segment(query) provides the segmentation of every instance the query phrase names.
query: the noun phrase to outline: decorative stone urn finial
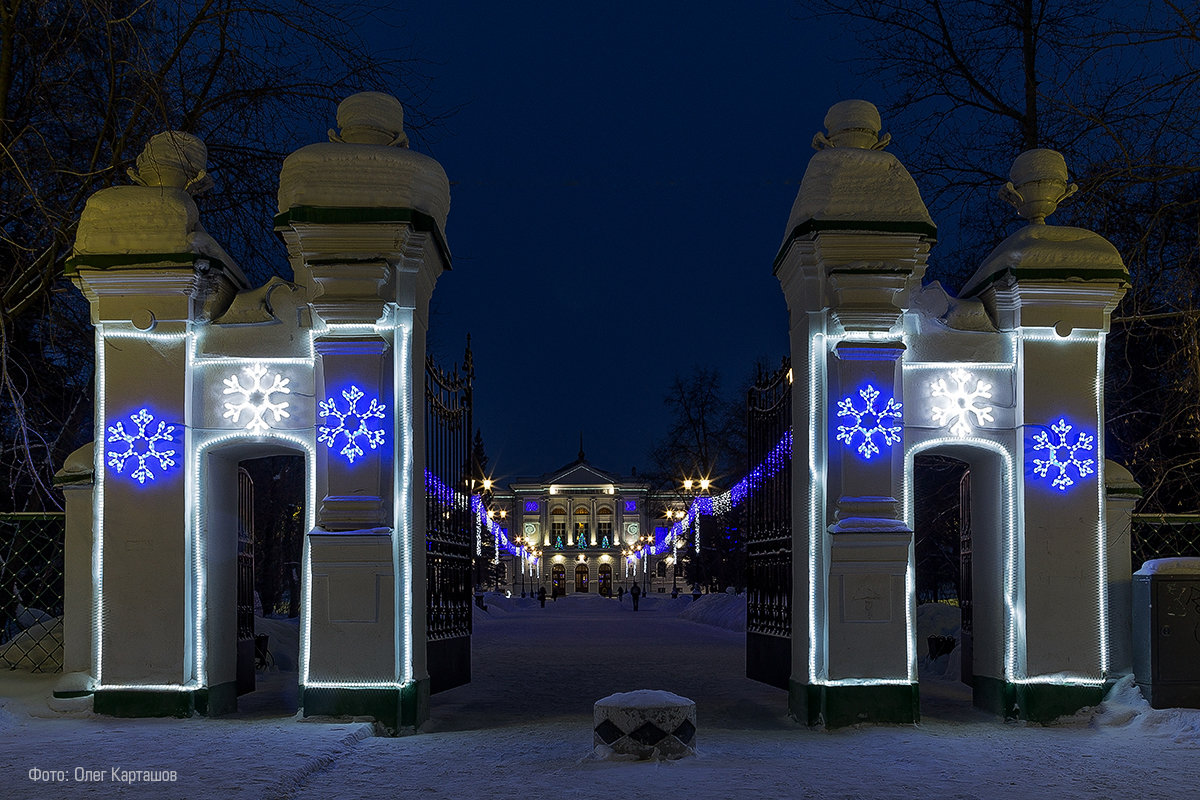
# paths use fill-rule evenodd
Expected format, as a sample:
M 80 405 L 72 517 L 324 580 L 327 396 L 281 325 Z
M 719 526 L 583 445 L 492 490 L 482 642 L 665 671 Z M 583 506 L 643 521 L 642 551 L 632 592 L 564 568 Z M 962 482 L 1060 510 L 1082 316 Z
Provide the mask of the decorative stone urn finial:
M 1001 187 L 1000 197 L 1017 209 L 1018 215 L 1033 224 L 1045 224 L 1045 218 L 1054 212 L 1061 201 L 1074 194 L 1079 189 L 1077 185 L 1069 181 L 1065 159 L 1059 152 L 1045 148 L 1026 151 L 1016 158 L 1010 171 L 1010 181 Z
M 830 108 L 824 119 L 827 133 L 818 132 L 814 137 L 812 144 L 816 150 L 832 147 L 880 150 L 887 146 L 891 139 L 890 133 L 881 135 L 881 120 L 878 110 L 872 103 L 862 100 L 846 100 L 837 103 Z
M 404 114 L 402 106 L 396 98 L 388 94 L 379 92 L 362 92 L 347 97 L 338 105 L 337 118 L 340 134 L 330 130 L 329 137 L 332 142 L 408 147 L 408 138 L 403 128 Z
M 207 150 L 202 140 L 195 136 L 181 131 L 166 131 L 150 138 L 142 152 L 136 159 L 136 167 L 128 169 L 127 174 L 134 183 L 143 186 L 182 189 L 193 195 L 201 194 L 213 186 L 213 181 L 206 173 Z

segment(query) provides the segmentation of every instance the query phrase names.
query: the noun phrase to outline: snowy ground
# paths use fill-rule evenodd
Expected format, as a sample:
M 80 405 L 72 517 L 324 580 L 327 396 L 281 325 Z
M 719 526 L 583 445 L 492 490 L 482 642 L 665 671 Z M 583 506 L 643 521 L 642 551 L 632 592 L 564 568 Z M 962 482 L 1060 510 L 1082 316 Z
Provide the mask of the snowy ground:
M 1053 726 L 1006 724 L 970 709 L 968 692 L 952 681 L 922 683 L 922 724 L 915 726 L 867 726 L 831 731 L 805 729 L 786 718 L 784 692 L 744 679 L 744 635 L 736 631 L 740 599 L 713 594 L 689 609 L 690 598 L 645 597 L 640 611 L 593 595 L 573 595 L 538 608 L 535 601 L 489 597 L 489 613 L 476 615 L 473 683 L 433 697 L 432 718 L 420 735 L 377 739 L 365 723 L 295 720 L 287 709 L 296 675 L 277 671 L 238 716 L 218 719 L 127 720 L 96 717 L 74 703 L 46 700 L 54 679 L 13 672 L 0 674 L 0 798 L 144 797 L 415 798 L 593 798 L 599 796 L 696 799 L 745 795 L 761 798 L 1200 798 L 1200 711 L 1151 711 L 1132 685 L 1120 685 L 1104 705 Z M 667 690 L 697 701 L 699 756 L 674 762 L 617 762 L 592 759 L 592 703 L 610 693 L 645 688 Z M 73 769 L 170 769 L 178 772 L 176 783 L 132 786 L 73 782 Z M 64 783 L 35 784 L 27 776 L 32 768 L 67 771 Z

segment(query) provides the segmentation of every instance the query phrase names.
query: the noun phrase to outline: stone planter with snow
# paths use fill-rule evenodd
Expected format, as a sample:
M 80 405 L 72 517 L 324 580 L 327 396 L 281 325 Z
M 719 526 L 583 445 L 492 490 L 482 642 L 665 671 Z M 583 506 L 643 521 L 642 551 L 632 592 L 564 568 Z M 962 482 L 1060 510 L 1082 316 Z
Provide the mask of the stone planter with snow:
M 613 694 L 596 702 L 594 706 L 594 744 L 597 751 L 607 748 L 614 753 L 643 759 L 658 758 L 676 759 L 695 754 L 696 715 L 695 702 L 666 691 L 637 690 L 630 692 Z

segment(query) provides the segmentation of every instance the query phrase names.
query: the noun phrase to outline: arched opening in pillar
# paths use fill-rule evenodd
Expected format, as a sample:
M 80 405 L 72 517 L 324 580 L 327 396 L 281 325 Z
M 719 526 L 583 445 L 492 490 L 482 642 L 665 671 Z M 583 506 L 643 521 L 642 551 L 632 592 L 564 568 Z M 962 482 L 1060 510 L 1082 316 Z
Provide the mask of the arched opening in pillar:
M 197 458 L 197 495 L 206 513 L 195 520 L 194 548 L 198 561 L 206 566 L 194 576 L 198 635 L 195 639 L 196 672 L 205 678 L 211 693 L 224 698 L 211 712 L 290 717 L 297 712 L 303 604 L 303 538 L 312 523 L 311 459 L 299 444 L 288 441 L 233 441 L 200 448 Z
M 913 561 L 913 589 L 916 614 L 913 632 L 922 716 L 979 704 L 975 677 L 1003 678 L 1010 663 L 1015 640 L 1009 611 L 1014 574 L 1011 508 L 1011 457 L 994 443 L 947 443 L 942 441 L 912 448 L 906 465 L 909 484 L 906 513 L 914 532 Z

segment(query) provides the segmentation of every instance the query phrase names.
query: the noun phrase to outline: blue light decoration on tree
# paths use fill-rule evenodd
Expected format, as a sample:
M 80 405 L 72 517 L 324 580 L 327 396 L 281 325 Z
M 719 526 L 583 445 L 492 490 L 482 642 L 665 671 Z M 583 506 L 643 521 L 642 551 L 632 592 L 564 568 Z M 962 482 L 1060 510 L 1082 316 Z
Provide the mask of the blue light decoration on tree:
M 347 404 L 344 410 L 340 408 L 337 399 L 332 397 L 320 403 L 319 416 L 336 425 L 320 425 L 318 441 L 333 449 L 339 440 L 344 438 L 345 443 L 340 452 L 351 464 L 366 453 L 359 443 L 364 443 L 374 450 L 383 445 L 385 440 L 384 429 L 372 430 L 367 427 L 368 419 L 384 420 L 386 406 L 373 397 L 365 410 L 359 410 L 358 403 L 366 396 L 357 386 L 352 385 L 340 394 Z
M 610 547 L 609 539 L 605 535 L 602 539 L 600 547 L 603 549 L 606 549 Z
M 850 424 L 839 425 L 836 439 L 843 442 L 849 447 L 855 448 L 855 439 L 858 439 L 857 451 L 863 458 L 868 459 L 881 452 L 880 445 L 889 446 L 900 442 L 902 429 L 898 422 L 902 417 L 902 404 L 896 402 L 894 398 L 889 398 L 882 408 L 876 408 L 881 393 L 870 384 L 857 392 L 863 403 L 862 409 L 856 407 L 857 398 L 853 395 L 847 396 L 838 403 L 838 418 L 850 418 Z
M 564 549 L 563 539 L 561 535 L 556 537 L 555 544 L 555 549 L 560 550 Z
M 129 416 L 137 430 L 126 430 L 123 420 L 108 428 L 108 443 L 120 442 L 124 444 L 124 450 L 115 449 L 107 451 L 108 465 L 120 475 L 131 461 L 137 464 L 128 476 L 143 486 L 148 480 L 154 480 L 155 476 L 150 467 L 151 458 L 157 463 L 157 468 L 164 473 L 178 465 L 174 458 L 175 449 L 163 449 L 163 443 L 174 443 L 173 434 L 175 427 L 160 420 L 151 433 L 146 432 L 155 421 L 154 415 L 146 407 Z
M 1094 451 L 1095 436 L 1078 431 L 1073 442 L 1068 440 L 1073 426 L 1061 418 L 1049 428 L 1054 433 L 1054 438 L 1045 430 L 1035 433 L 1032 438 L 1033 443 L 1030 448 L 1034 474 L 1041 479 L 1053 476 L 1050 486 L 1064 492 L 1076 482 L 1070 473 L 1074 471 L 1076 478 L 1081 479 L 1095 472 L 1095 461 L 1091 458 L 1081 458 L 1079 453 Z M 1038 452 L 1044 452 L 1047 458 L 1036 458 Z

